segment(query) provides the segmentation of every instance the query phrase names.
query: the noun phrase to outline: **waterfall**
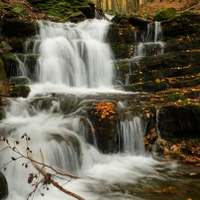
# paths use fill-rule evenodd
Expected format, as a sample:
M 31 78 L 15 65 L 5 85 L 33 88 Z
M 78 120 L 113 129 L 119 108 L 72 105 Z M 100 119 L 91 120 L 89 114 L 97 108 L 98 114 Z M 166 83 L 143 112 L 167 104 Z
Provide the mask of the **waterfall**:
M 55 166 L 80 177 L 77 179 L 71 179 L 53 172 L 50 168 L 44 166 L 44 170 L 52 174 L 55 179 L 62 187 L 74 192 L 88 200 L 108 200 L 112 199 L 119 200 L 140 200 L 141 198 L 129 193 L 120 192 L 123 185 L 128 185 L 141 184 L 141 179 L 147 186 L 150 180 L 167 180 L 170 173 L 166 175 L 160 172 L 162 168 L 166 172 L 172 170 L 176 167 L 171 163 L 162 163 L 144 155 L 143 134 L 144 132 L 140 117 L 133 117 L 126 119 L 120 121 L 118 127 L 118 135 L 120 151 L 111 154 L 102 154 L 97 147 L 97 143 L 92 122 L 84 115 L 85 101 L 76 104 L 75 98 L 71 100 L 66 101 L 64 106 L 68 108 L 67 112 L 63 112 L 60 101 L 66 96 L 70 99 L 70 94 L 72 93 L 79 98 L 86 90 L 83 88 L 92 89 L 89 97 L 92 102 L 95 98 L 99 101 L 97 94 L 101 87 L 112 89 L 115 72 L 112 60 L 112 53 L 109 46 L 106 42 L 106 36 L 110 22 L 103 20 L 98 20 L 94 19 L 85 21 L 77 24 L 71 23 L 59 23 L 44 21 L 39 22 L 40 33 L 37 36 L 26 43 L 26 53 L 37 55 L 38 59 L 36 72 L 39 79 L 30 83 L 31 92 L 26 99 L 22 98 L 10 99 L 8 105 L 5 109 L 6 116 L 0 123 L 0 130 L 1 134 L 9 139 L 13 145 L 19 144 L 16 147 L 21 154 L 27 155 L 27 149 L 32 151 L 33 158 L 50 166 Z M 10 162 L 12 157 L 17 158 L 19 155 L 15 153 L 10 149 L 6 149 L 0 156 L 0 164 L 1 170 L 6 169 L 3 173 L 7 177 L 9 188 L 9 195 L 5 200 L 25 200 L 35 187 L 27 183 L 28 178 L 30 173 L 37 173 L 37 171 L 29 161 L 23 158 Z M 74 198 L 61 192 L 61 191 L 49 184 L 49 190 L 44 189 L 43 185 L 39 185 L 38 190 L 31 198 L 35 200 L 52 200 L 61 199 L 72 200 Z M 91 131 L 94 143 L 92 144 L 88 143 L 86 139 L 86 129 L 85 125 L 82 121 L 83 117 Z M 128 108 L 123 104 L 118 101 L 118 107 L 126 110 Z M 111 90 L 119 95 L 124 95 L 122 91 Z M 5 148 L 5 143 L 0 141 L 0 149 Z M 22 65 L 25 74 L 28 70 L 28 66 Z M 103 98 L 107 99 L 107 93 L 101 93 Z M 54 98 L 54 93 L 59 94 L 58 98 Z M 23 137 L 26 133 L 30 140 Z M 69 109 L 73 103 L 73 108 Z M 39 193 L 44 193 L 44 197 Z
M 39 25 L 40 29 L 40 33 L 34 43 L 32 51 L 35 55 L 39 53 L 38 74 L 40 83 L 44 83 L 49 82 L 55 84 L 63 84 L 72 87 L 78 87 L 97 88 L 103 86 L 108 87 L 112 87 L 114 79 L 115 73 L 111 49 L 106 42 L 106 36 L 110 23 L 106 20 L 87 20 L 78 24 L 70 23 L 57 23 L 46 21 L 40 21 Z M 30 41 L 31 43 L 26 45 L 28 46 L 33 43 Z M 38 44 L 40 48 L 37 48 Z M 27 46 L 26 49 L 30 49 Z

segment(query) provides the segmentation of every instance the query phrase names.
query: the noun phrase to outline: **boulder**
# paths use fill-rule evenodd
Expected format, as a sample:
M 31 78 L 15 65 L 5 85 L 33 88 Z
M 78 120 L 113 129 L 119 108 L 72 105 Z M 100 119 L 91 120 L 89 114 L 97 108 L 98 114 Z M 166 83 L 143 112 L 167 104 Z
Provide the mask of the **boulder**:
M 4 19 L 4 22 L 2 32 L 5 36 L 11 37 L 14 36 L 27 37 L 36 35 L 37 31 L 37 23 L 35 22 L 30 21 L 26 20 L 14 19 Z
M 170 106 L 162 107 L 159 112 L 158 119 L 158 127 L 160 131 L 161 129 L 161 136 L 162 138 L 170 140 L 174 138 L 184 139 L 187 138 L 198 138 L 200 135 L 200 109 L 196 106 L 192 106 L 188 105 L 190 106 Z

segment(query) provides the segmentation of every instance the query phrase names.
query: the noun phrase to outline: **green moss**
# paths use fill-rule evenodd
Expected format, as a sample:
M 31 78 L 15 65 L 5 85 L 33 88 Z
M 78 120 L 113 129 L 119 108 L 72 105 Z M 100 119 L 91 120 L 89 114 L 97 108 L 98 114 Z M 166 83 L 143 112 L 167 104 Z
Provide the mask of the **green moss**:
M 18 62 L 14 54 L 4 54 L 1 56 L 5 59 L 9 59 L 15 61 L 17 61 Z
M 155 14 L 154 19 L 156 21 L 162 21 L 166 20 L 171 19 L 174 17 L 175 17 L 176 13 L 176 9 L 172 7 L 168 7 L 170 8 L 166 8 L 162 9 Z

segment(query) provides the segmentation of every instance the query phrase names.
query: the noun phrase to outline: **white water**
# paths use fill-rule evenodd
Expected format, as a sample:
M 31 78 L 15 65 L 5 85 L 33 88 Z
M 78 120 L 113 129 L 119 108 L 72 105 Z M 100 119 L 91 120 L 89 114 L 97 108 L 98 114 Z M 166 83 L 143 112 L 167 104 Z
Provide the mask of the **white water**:
M 120 147 L 120 150 L 122 150 L 125 152 L 127 152 L 133 155 L 143 155 L 145 154 L 144 141 L 143 143 L 144 131 L 145 131 L 142 126 L 142 122 L 141 118 L 137 117 L 135 117 L 131 120 L 126 119 L 125 121 L 121 121 L 119 126 L 119 137 L 121 141 L 122 139 L 122 147 Z
M 112 55 L 111 51 L 107 43 L 105 43 L 105 37 L 109 26 L 109 22 L 102 20 L 93 20 L 89 21 L 86 21 L 76 25 L 72 23 L 61 24 L 50 22 L 40 22 L 40 30 L 41 40 L 39 65 L 40 71 L 40 83 L 50 82 L 56 84 L 64 84 L 68 86 L 95 88 L 102 86 L 110 87 L 113 85 L 114 67 L 111 59 Z
M 32 151 L 35 159 L 42 161 L 40 149 L 44 156 L 44 162 L 51 165 L 57 166 L 74 174 L 79 176 L 79 179 L 69 181 L 68 179 L 56 179 L 62 186 L 88 200 L 106 200 L 110 199 L 121 200 L 136 200 L 140 198 L 113 190 L 118 185 L 135 184 L 141 181 L 146 182 L 151 179 L 166 179 L 165 175 L 162 174 L 158 171 L 162 169 L 168 169 L 171 173 L 176 165 L 172 164 L 161 163 L 149 157 L 144 156 L 144 148 L 142 144 L 142 131 L 140 129 L 138 117 L 121 123 L 120 135 L 125 135 L 126 141 L 124 144 L 125 149 L 120 153 L 105 155 L 99 152 L 94 146 L 87 143 L 84 138 L 84 128 L 80 124 L 80 116 L 73 115 L 67 116 L 61 113 L 53 113 L 54 109 L 60 110 L 59 102 L 54 102 L 51 108 L 45 111 L 38 110 L 29 104 L 36 94 L 41 94 L 46 95 L 51 92 L 64 93 L 71 93 L 78 94 L 88 92 L 88 88 L 94 88 L 89 91 L 94 95 L 104 88 L 103 92 L 117 92 L 112 90 L 114 74 L 111 51 L 105 41 L 106 33 L 109 26 L 109 22 L 102 20 L 94 20 L 90 21 L 86 21 L 76 25 L 71 23 L 62 24 L 58 24 L 50 22 L 40 22 L 40 33 L 34 46 L 34 51 L 40 55 L 38 68 L 39 70 L 39 82 L 31 85 L 31 93 L 27 99 L 20 98 L 10 102 L 11 106 L 6 111 L 6 118 L 1 122 L 0 127 L 2 133 L 7 137 L 11 138 L 20 142 L 19 149 L 24 154 L 28 143 L 20 137 L 26 132 L 31 139 L 28 144 Z M 4 173 L 8 181 L 10 194 L 6 200 L 25 200 L 27 196 L 34 188 L 27 183 L 29 173 L 36 171 L 30 163 L 26 170 L 21 164 L 27 161 L 21 159 L 8 165 L 7 169 Z M 35 200 L 49 200 L 64 199 L 69 200 L 75 199 L 63 193 L 54 187 L 50 187 L 49 191 L 40 189 L 45 194 L 43 198 L 38 192 L 34 197 Z M 1 155 L 0 162 L 1 166 L 9 161 L 13 153 L 8 150 Z M 136 150 L 138 156 L 133 155 Z

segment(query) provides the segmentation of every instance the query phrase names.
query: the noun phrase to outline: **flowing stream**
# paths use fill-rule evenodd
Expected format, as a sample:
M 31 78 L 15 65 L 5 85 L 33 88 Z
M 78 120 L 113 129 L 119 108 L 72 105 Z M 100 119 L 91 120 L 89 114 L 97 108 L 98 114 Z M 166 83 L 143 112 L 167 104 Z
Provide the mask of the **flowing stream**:
M 84 102 L 90 99 L 84 99 L 84 94 L 90 94 L 94 100 L 98 95 L 115 94 L 125 95 L 125 92 L 114 89 L 115 75 L 112 52 L 106 41 L 106 35 L 109 28 L 110 22 L 103 20 L 94 20 L 87 20 L 78 24 L 68 23 L 58 23 L 43 21 L 40 22 L 40 33 L 34 38 L 34 42 L 30 41 L 26 43 L 26 49 L 32 54 L 39 55 L 36 73 L 38 78 L 36 81 L 31 80 L 31 92 L 27 99 L 20 98 L 16 99 L 10 99 L 10 105 L 6 109 L 6 118 L 1 121 L 0 126 L 1 134 L 20 144 L 17 147 L 19 151 L 26 155 L 27 147 L 31 149 L 34 159 L 47 164 L 61 168 L 79 177 L 78 179 L 71 179 L 61 176 L 55 176 L 56 181 L 63 187 L 79 195 L 88 200 L 125 200 L 156 199 L 157 195 L 150 197 L 148 191 L 158 188 L 158 184 L 171 186 L 172 181 L 178 182 L 177 169 L 179 165 L 175 162 L 160 162 L 145 154 L 143 141 L 144 127 L 139 117 L 131 117 L 119 122 L 118 126 L 119 146 L 120 151 L 112 154 L 104 154 L 99 151 L 95 135 L 93 135 L 93 144 L 89 144 L 86 139 L 86 128 L 81 122 L 82 116 L 76 113 L 83 108 Z M 35 168 L 25 159 L 20 159 L 5 165 L 12 157 L 19 157 L 7 148 L 1 156 L 0 164 L 6 167 L 4 173 L 8 181 L 9 187 L 9 195 L 6 200 L 25 200 L 34 187 L 27 183 L 28 178 L 30 173 L 36 173 Z M 69 105 L 69 109 L 66 113 L 62 112 L 59 100 L 54 100 L 50 102 L 49 106 L 44 109 L 42 102 L 33 103 L 36 97 L 45 98 L 56 94 L 73 95 L 79 97 L 83 96 L 82 100 L 78 103 L 72 100 L 73 108 L 72 110 Z M 34 200 L 50 200 L 63 199 L 70 200 L 74 198 L 65 194 L 56 188 L 50 185 L 48 190 L 39 185 L 39 189 L 34 195 Z M 122 103 L 117 101 L 118 109 L 123 108 L 127 106 Z M 31 140 L 21 139 L 24 133 L 28 134 Z M 26 66 L 23 66 L 23 75 L 26 76 Z M 167 198 L 164 196 L 158 199 L 172 199 L 177 200 L 178 198 Z M 91 129 L 93 128 L 93 124 L 86 118 Z M 49 172 L 54 173 L 46 167 L 44 168 Z M 44 193 L 44 197 L 39 193 Z M 3 142 L 0 147 L 3 148 Z

